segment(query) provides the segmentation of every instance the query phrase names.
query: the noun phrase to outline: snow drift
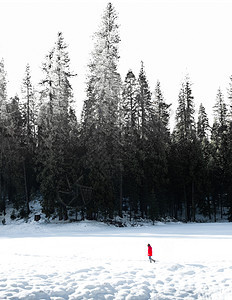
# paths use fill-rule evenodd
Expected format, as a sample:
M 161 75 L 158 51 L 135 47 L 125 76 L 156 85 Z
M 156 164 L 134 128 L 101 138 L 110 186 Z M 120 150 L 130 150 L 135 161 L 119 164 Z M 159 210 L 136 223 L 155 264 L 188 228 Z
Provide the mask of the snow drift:
M 128 300 L 137 299 L 141 300 L 152 299 L 162 300 L 195 299 L 227 300 L 231 299 L 232 291 L 231 279 L 232 271 L 232 259 L 231 255 L 232 243 L 232 223 L 208 224 L 183 224 L 175 223 L 150 225 L 138 227 L 117 228 L 101 223 L 84 221 L 79 223 L 63 224 L 49 224 L 37 223 L 0 226 L 0 299 L 50 299 L 55 300 L 70 299 L 124 299 Z M 154 264 L 149 263 L 147 255 L 147 242 L 153 246 L 153 257 L 158 261 Z

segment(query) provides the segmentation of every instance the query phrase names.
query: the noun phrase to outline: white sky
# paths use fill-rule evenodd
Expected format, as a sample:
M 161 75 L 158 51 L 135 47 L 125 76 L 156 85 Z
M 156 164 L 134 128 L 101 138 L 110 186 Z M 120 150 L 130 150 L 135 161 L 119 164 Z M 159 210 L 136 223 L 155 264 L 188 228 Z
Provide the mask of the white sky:
M 220 85 L 226 98 L 230 75 L 232 75 L 232 1 L 214 0 L 185 0 L 181 1 L 175 0 L 111 0 L 119 14 L 120 34 L 121 38 L 119 71 L 124 79 L 128 70 L 132 69 L 136 76 L 139 72 L 141 59 L 144 61 L 146 74 L 152 91 L 154 90 L 156 82 L 159 78 L 167 103 L 173 103 L 173 111 L 176 107 L 179 89 L 183 78 L 188 73 L 193 84 L 192 88 L 197 110 L 201 101 L 205 106 L 210 119 L 217 92 Z M 31 64 L 33 84 L 38 83 L 41 78 L 40 68 L 45 56 L 54 44 L 56 40 L 58 31 L 62 31 L 66 42 L 69 46 L 69 52 L 73 71 L 78 74 L 73 83 L 76 101 L 80 112 L 84 96 L 85 80 L 90 53 L 93 48 L 92 34 L 97 30 L 100 23 L 102 14 L 108 2 L 108 0 L 0 0 L 0 58 L 4 58 L 5 66 L 8 76 L 8 96 L 13 96 L 20 91 L 20 87 L 27 63 Z

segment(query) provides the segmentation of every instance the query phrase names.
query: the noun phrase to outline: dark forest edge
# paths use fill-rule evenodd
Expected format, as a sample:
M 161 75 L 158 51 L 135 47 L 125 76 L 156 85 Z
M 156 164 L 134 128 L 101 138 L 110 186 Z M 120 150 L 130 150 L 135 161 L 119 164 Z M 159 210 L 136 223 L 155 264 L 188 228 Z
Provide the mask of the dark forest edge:
M 7 203 L 6 208 L 6 214 L 0 213 L 0 224 L 5 225 L 18 225 L 27 223 L 28 225 L 33 224 L 60 224 L 77 223 L 84 221 L 93 222 L 93 224 L 98 223 L 105 223 L 105 224 L 117 227 L 135 227 L 157 225 L 161 224 L 176 223 L 180 224 L 188 222 L 184 219 L 176 220 L 175 218 L 166 216 L 167 217 L 150 218 L 149 215 L 142 217 L 140 212 L 132 214 L 131 212 L 125 211 L 123 210 L 121 218 L 115 211 L 113 218 L 109 218 L 100 213 L 96 219 L 87 219 L 85 213 L 74 209 L 69 209 L 68 213 L 66 218 L 60 218 L 60 214 L 56 213 L 53 214 L 48 217 L 43 211 L 42 203 L 43 203 L 42 199 L 38 199 L 31 200 L 29 204 L 30 209 L 30 213 L 28 215 L 24 208 L 19 208 L 18 211 L 12 203 Z M 194 223 L 198 223 L 227 222 L 227 215 L 226 210 L 223 210 L 223 215 L 219 210 L 214 219 L 209 220 L 208 216 L 196 213 L 196 219 Z
M 61 220 L 69 220 L 71 212 L 90 220 L 115 220 L 115 216 L 122 217 L 124 212 L 131 218 L 149 219 L 153 221 L 167 219 L 196 222 L 199 214 L 214 222 L 225 217 L 232 222 L 232 76 L 230 80 L 228 90 L 228 106 L 219 88 L 214 107 L 214 123 L 210 126 L 204 106 L 200 105 L 196 122 L 195 111 L 190 78 L 186 76 L 179 91 L 174 130 L 170 132 L 170 105 L 165 101 L 159 80 L 152 94 L 146 76 L 145 67 L 142 62 L 138 78 L 130 69 L 123 81 L 117 70 L 119 59 L 118 49 L 120 41 L 117 21 L 118 15 L 110 2 L 104 11 L 99 29 L 95 34 L 95 42 L 88 68 L 86 94 L 80 122 L 76 118 L 71 80 L 75 75 L 70 70 L 70 61 L 67 46 L 60 31 L 52 50 L 48 53 L 42 66 L 44 76 L 36 87 L 32 86 L 30 66 L 26 66 L 25 76 L 22 81 L 22 95 L 9 98 L 7 94 L 7 78 L 3 59 L 0 64 L 0 212 L 4 217 L 8 205 L 12 205 L 22 218 L 27 217 L 30 213 L 30 202 L 34 199 L 41 198 L 42 209 L 47 218 L 57 216 Z

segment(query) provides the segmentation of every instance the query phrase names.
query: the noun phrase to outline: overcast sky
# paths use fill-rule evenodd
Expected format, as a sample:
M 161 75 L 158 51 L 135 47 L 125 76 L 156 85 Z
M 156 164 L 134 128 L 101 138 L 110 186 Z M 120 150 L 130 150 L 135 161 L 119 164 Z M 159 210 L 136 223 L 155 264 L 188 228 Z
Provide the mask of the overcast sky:
M 159 78 L 166 101 L 173 104 L 173 112 L 177 106 L 178 93 L 183 79 L 187 72 L 193 84 L 192 88 L 197 111 L 201 101 L 205 106 L 210 119 L 217 92 L 220 85 L 226 99 L 229 78 L 232 74 L 232 1 L 214 0 L 185 0 L 181 1 L 173 0 L 168 1 L 164 0 L 113 0 L 112 2 L 119 16 L 121 42 L 120 47 L 120 61 L 119 68 L 123 81 L 129 68 L 138 76 L 141 59 L 144 63 L 145 69 L 151 90 L 153 91 L 156 83 Z M 58 31 L 62 31 L 69 50 L 72 70 L 78 74 L 73 83 L 76 101 L 80 111 L 84 97 L 85 80 L 90 53 L 93 48 L 92 34 L 98 29 L 104 9 L 109 1 L 102 0 L 0 0 L 0 58 L 4 58 L 8 79 L 8 96 L 13 96 L 19 91 L 27 62 L 31 65 L 33 83 L 36 84 L 41 78 L 40 68 L 45 56 L 55 43 Z

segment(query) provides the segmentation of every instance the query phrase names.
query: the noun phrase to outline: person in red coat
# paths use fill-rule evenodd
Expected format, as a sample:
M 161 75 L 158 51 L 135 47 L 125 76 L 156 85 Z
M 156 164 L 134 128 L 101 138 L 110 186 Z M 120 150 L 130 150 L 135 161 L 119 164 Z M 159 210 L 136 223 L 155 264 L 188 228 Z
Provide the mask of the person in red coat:
M 148 246 L 148 256 L 151 264 L 152 260 L 154 262 L 156 261 L 152 259 L 152 248 L 150 244 L 146 245 Z

